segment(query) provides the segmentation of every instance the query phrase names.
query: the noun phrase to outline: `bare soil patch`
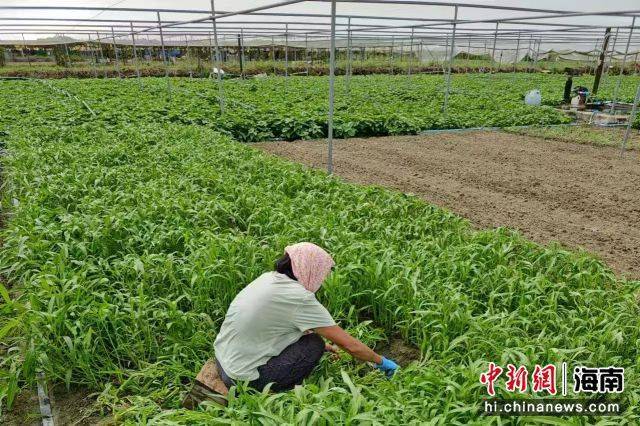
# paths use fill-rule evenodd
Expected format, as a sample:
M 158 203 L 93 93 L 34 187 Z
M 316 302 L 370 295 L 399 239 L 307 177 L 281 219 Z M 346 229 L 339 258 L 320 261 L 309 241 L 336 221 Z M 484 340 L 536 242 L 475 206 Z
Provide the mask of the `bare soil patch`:
M 0 418 L 0 424 L 7 426 L 38 426 L 42 424 L 42 418 L 40 414 L 38 398 L 37 394 L 35 390 L 23 390 L 14 400 L 12 408 L 7 412 L 2 414 L 2 418 Z M 7 407 L 3 407 L 3 411 L 5 411 Z
M 405 367 L 414 361 L 419 361 L 421 358 L 421 353 L 418 348 L 410 345 L 400 338 L 393 338 L 386 342 L 382 342 L 376 346 L 375 350 L 382 356 L 392 359 L 402 367 Z
M 621 159 L 617 148 L 575 144 L 499 132 L 465 132 L 461 133 L 440 133 L 424 136 L 410 136 L 339 140 L 334 142 L 334 172 L 352 183 L 382 185 L 419 196 L 429 202 L 448 209 L 468 219 L 478 228 L 507 227 L 518 230 L 528 238 L 543 244 L 558 242 L 570 248 L 583 248 L 601 258 L 616 272 L 631 278 L 640 278 L 640 159 L 633 151 Z M 254 145 L 261 150 L 318 168 L 326 168 L 326 140 L 313 141 L 260 143 Z
M 91 392 L 85 389 L 72 389 L 68 391 L 62 386 L 55 386 L 50 393 L 50 401 L 55 424 L 69 426 L 104 426 L 113 424 L 113 418 L 101 416 L 94 408 L 95 398 L 91 397 Z M 37 426 L 42 424 L 37 393 L 35 389 L 24 389 L 17 397 L 11 410 L 4 414 L 0 424 L 10 426 L 23 426 L 30 425 Z

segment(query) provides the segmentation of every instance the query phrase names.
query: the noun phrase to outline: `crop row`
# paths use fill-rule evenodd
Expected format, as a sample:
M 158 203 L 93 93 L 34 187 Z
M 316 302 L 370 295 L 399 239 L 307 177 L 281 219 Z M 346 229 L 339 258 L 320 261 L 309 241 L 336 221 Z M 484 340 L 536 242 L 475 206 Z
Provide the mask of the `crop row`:
M 220 113 L 217 85 L 212 80 L 171 79 L 170 92 L 164 79 L 144 78 L 142 89 L 136 80 L 62 80 L 52 83 L 84 100 L 97 115 L 79 117 L 79 123 L 89 120 L 113 124 L 124 122 L 170 123 L 205 126 L 246 142 L 279 139 L 289 140 L 319 138 L 327 135 L 327 79 L 323 77 L 307 78 L 300 77 L 225 81 L 225 114 Z M 467 75 L 454 77 L 447 111 L 443 113 L 444 88 L 442 76 L 365 76 L 352 78 L 348 88 L 344 78 L 338 79 L 335 111 L 335 134 L 337 138 L 358 136 L 362 137 L 418 133 L 430 129 L 540 125 L 566 123 L 570 119 L 551 107 L 561 102 L 563 78 L 559 76 L 520 74 L 505 75 Z M 22 96 L 28 104 L 34 99 L 32 93 L 42 91 L 42 83 L 22 82 L 9 87 L 15 96 Z M 618 99 L 628 101 L 633 98 L 639 78 L 625 77 Z M 533 107 L 523 104 L 524 93 L 533 88 L 541 89 L 545 106 Z M 602 96 L 610 96 L 616 82 L 610 77 L 601 91 Z M 34 105 L 25 112 L 41 114 L 42 106 Z M 588 84 L 579 79 L 575 84 Z
M 2 159 L 6 182 L 3 205 L 10 216 L 1 236 L 0 269 L 12 287 L 0 310 L 0 340 L 9 350 L 1 362 L 3 397 L 9 404 L 19 386 L 33 381 L 35 370 L 43 368 L 50 380 L 89 387 L 100 392 L 99 402 L 115 411 L 120 421 L 213 423 L 225 420 L 271 424 L 296 423 L 340 424 L 353 423 L 412 424 L 430 419 L 447 424 L 477 422 L 483 390 L 477 379 L 488 361 L 529 365 L 564 362 L 594 366 L 620 365 L 627 368 L 626 398 L 633 407 L 625 416 L 630 423 L 637 421 L 639 342 L 637 294 L 640 282 L 624 282 L 590 255 L 536 245 L 507 230 L 475 231 L 462 219 L 410 196 L 381 188 L 350 185 L 322 173 L 267 156 L 203 126 L 153 122 L 128 111 L 113 111 L 114 117 L 130 114 L 128 122 L 90 119 L 91 113 L 72 99 L 52 103 L 47 88 L 12 84 L 0 93 L 3 117 L 1 138 L 9 154 Z M 319 297 L 339 321 L 370 344 L 393 335 L 421 349 L 424 361 L 404 369 L 391 381 L 348 359 L 324 363 L 302 388 L 280 395 L 255 394 L 239 388 L 226 409 L 213 406 L 195 413 L 178 409 L 180 397 L 204 360 L 211 356 L 213 339 L 227 306 L 239 289 L 266 269 L 289 242 L 308 239 L 329 248 L 338 265 Z M 32 97 L 15 102 L 12 92 L 29 89 Z

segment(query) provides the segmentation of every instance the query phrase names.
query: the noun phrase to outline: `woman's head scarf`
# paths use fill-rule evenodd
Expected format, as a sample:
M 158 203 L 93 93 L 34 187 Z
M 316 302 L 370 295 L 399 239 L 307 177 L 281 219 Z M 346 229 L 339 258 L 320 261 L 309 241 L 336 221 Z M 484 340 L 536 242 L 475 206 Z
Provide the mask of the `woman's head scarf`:
M 303 285 L 307 290 L 315 293 L 321 286 L 335 264 L 331 256 L 322 248 L 312 243 L 306 242 L 302 242 L 285 247 L 285 251 L 290 257 L 293 272 L 299 283 Z

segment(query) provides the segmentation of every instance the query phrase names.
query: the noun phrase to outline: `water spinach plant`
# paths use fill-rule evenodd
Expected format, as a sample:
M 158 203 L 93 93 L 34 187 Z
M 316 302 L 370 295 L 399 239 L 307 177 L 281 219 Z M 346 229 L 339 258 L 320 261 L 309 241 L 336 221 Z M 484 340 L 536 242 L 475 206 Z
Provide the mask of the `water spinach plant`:
M 208 424 L 231 423 L 288 424 L 460 424 L 477 423 L 502 424 L 501 419 L 481 417 L 481 400 L 487 394 L 478 377 L 489 361 L 529 365 L 555 363 L 626 367 L 625 399 L 631 405 L 621 421 L 638 422 L 640 333 L 637 326 L 639 282 L 622 280 L 588 253 L 567 251 L 557 246 L 541 247 L 506 229 L 477 231 L 463 219 L 411 196 L 378 187 L 352 185 L 319 172 L 262 154 L 205 124 L 190 124 L 138 114 L 139 110 L 99 111 L 96 117 L 72 99 L 54 96 L 38 83 L 1 82 L 0 86 L 4 180 L 1 270 L 6 283 L 0 287 L 0 339 L 2 349 L 0 393 L 3 409 L 11 405 L 19 389 L 33 385 L 36 371 L 43 370 L 50 381 L 97 391 L 99 404 L 124 424 Z M 339 322 L 373 346 L 393 337 L 419 349 L 422 357 L 404 368 L 392 380 L 345 357 L 336 362 L 325 361 L 304 386 L 280 395 L 258 394 L 243 387 L 233 390 L 228 407 L 208 406 L 192 413 L 180 408 L 180 399 L 202 363 L 212 355 L 212 344 L 226 308 L 239 289 L 268 268 L 287 243 L 301 240 L 318 242 L 334 254 L 338 266 L 318 296 Z M 103 93 L 106 103 L 134 105 L 116 93 Z M 584 424 L 584 417 L 557 419 L 561 423 Z M 514 423 L 536 422 L 544 419 L 528 418 Z M 121 90 L 135 90 L 124 82 Z

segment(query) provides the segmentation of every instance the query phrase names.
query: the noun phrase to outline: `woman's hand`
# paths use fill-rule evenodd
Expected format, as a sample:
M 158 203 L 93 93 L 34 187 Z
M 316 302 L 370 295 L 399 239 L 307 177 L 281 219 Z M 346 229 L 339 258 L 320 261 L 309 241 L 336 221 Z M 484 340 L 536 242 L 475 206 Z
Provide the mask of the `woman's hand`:
M 394 361 L 390 360 L 385 357 L 382 357 L 382 362 L 379 364 L 375 364 L 375 368 L 376 368 L 384 373 L 388 377 L 392 377 L 395 373 L 399 368 L 399 367 Z
M 325 351 L 330 353 L 330 359 L 334 361 L 338 360 L 339 358 L 338 347 L 334 345 L 328 343 L 326 344 L 325 345 Z
M 325 345 L 325 351 L 330 352 L 337 354 L 338 352 L 338 347 L 334 345 L 328 343 L 326 344 Z

